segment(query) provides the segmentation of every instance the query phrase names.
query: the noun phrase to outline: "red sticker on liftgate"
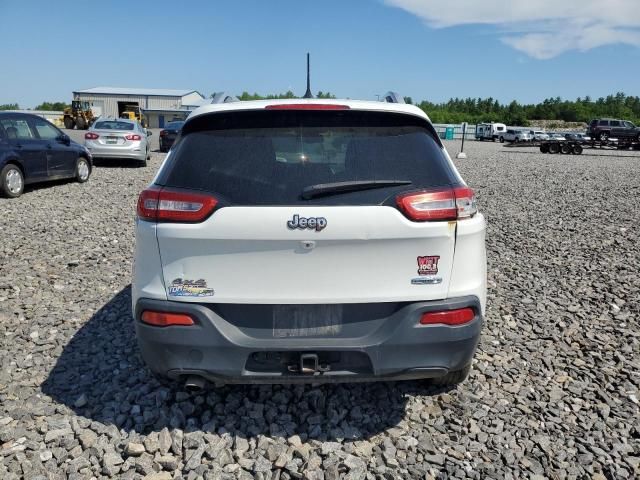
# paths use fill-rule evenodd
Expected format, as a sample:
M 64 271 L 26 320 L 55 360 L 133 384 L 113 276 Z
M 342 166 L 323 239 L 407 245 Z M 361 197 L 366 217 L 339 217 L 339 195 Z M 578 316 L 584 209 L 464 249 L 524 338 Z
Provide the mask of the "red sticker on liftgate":
M 438 273 L 438 263 L 440 256 L 418 256 L 417 259 L 418 267 L 417 271 L 419 275 L 434 275 Z

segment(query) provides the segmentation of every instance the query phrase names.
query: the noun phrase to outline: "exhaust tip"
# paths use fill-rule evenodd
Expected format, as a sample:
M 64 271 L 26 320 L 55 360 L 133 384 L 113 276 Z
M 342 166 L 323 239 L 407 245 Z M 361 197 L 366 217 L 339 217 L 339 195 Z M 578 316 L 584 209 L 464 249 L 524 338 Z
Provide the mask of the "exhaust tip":
M 187 392 L 194 393 L 199 393 L 205 390 L 207 382 L 204 378 L 197 376 L 189 376 L 185 382 L 184 387 Z

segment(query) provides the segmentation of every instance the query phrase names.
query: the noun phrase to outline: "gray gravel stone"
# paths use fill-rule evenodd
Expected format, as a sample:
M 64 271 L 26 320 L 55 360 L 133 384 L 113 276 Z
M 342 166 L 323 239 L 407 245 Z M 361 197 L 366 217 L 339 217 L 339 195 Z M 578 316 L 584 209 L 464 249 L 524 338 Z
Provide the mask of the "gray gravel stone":
M 173 478 L 169 472 L 155 472 L 144 476 L 142 480 L 172 480 L 172 477 Z
M 137 457 L 141 455 L 145 452 L 145 448 L 144 445 L 137 443 L 129 442 L 126 446 L 124 451 L 127 456 L 130 456 Z
M 171 448 L 172 444 L 172 438 L 168 428 L 164 427 L 159 433 L 158 438 L 158 445 L 160 453 L 164 455 L 168 453 Z
M 179 462 L 177 457 L 173 455 L 169 454 L 158 456 L 155 461 L 165 470 L 171 471 L 175 471 L 178 467 Z
M 196 449 L 191 452 L 190 455 L 186 456 L 187 459 L 185 467 L 185 470 L 193 470 L 199 466 L 205 449 L 207 447 L 203 444 Z
M 154 152 L 148 168 L 130 168 L 127 162 L 96 166 L 87 185 L 68 182 L 33 187 L 17 200 L 0 199 L 2 232 L 0 246 L 0 479 L 7 480 L 26 478 L 70 479 L 111 478 L 288 480 L 302 478 L 348 479 L 445 478 L 499 479 L 552 478 L 560 480 L 618 478 L 640 478 L 640 381 L 637 373 L 640 369 L 640 252 L 638 159 L 633 152 L 599 151 L 597 156 L 540 155 L 533 149 L 508 149 L 493 143 L 468 142 L 468 159 L 455 161 L 462 175 L 477 194 L 480 207 L 487 219 L 488 301 L 483 334 L 468 381 L 452 390 L 435 389 L 418 382 L 328 385 L 234 386 L 192 396 L 178 385 L 161 385 L 142 365 L 130 313 L 130 276 L 134 243 L 133 212 L 138 192 L 148 184 L 164 156 Z M 84 132 L 73 131 L 79 141 Z

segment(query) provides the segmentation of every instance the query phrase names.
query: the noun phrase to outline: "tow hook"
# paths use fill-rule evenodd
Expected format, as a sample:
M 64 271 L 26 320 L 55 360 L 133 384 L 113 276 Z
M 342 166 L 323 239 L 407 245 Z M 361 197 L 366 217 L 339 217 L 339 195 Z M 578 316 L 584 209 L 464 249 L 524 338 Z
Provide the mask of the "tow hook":
M 300 355 L 299 364 L 292 364 L 288 366 L 288 370 L 293 373 L 312 374 L 321 373 L 326 372 L 330 370 L 330 364 L 321 364 L 319 361 L 318 355 L 314 353 L 306 353 Z

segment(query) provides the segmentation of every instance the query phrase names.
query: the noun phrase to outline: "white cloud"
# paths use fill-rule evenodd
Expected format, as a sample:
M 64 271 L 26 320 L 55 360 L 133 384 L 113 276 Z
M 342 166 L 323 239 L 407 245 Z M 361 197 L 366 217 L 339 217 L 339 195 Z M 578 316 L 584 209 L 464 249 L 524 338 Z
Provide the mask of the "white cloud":
M 446 3 L 441 0 L 384 0 L 389 5 L 401 8 L 417 16 L 434 28 L 443 28 L 461 25 L 476 24 L 494 25 L 502 29 L 501 38 L 502 42 L 536 59 L 548 59 L 570 50 L 584 51 L 601 46 L 615 44 L 626 44 L 640 47 L 640 0 L 454 0 Z

